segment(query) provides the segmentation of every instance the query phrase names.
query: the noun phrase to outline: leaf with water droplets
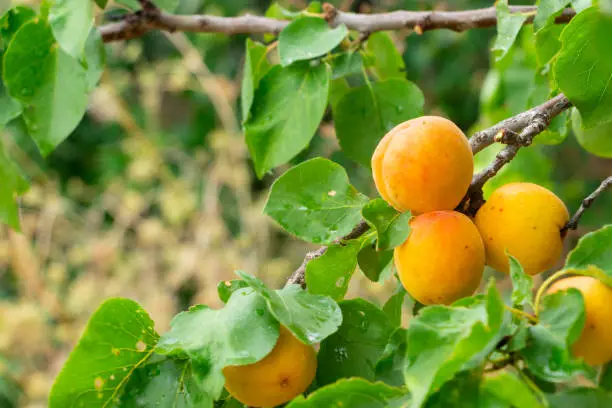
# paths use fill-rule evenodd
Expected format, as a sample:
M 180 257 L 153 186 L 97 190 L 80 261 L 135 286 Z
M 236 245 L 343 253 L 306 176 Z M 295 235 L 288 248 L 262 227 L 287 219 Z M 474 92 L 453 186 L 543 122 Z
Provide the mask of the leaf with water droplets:
M 342 166 L 324 158 L 315 158 L 302 163 L 289 170 L 276 180 L 271 189 L 264 211 L 282 226 L 286 230 L 302 239 L 315 243 L 329 244 L 335 240 L 348 234 L 360 220 L 361 216 L 360 212 L 362 207 L 369 199 L 360 193 L 350 184 L 346 172 Z
M 179 314 L 173 319 L 170 330 L 161 337 L 156 350 L 160 354 L 183 357 L 187 355 L 191 360 L 193 377 L 200 389 L 214 399 L 219 399 L 225 381 L 221 370 L 228 365 L 245 365 L 259 361 L 272 350 L 279 336 L 279 324 L 272 314 L 268 312 L 264 298 L 250 288 L 243 288 L 233 293 L 223 309 L 215 310 L 202 305 L 190 308 L 190 310 Z
M 265 298 L 269 310 L 283 326 L 287 327 L 296 337 L 306 344 L 314 344 L 320 342 L 336 331 L 342 322 L 342 314 L 337 303 L 329 297 L 310 294 L 297 285 L 290 285 L 280 290 L 274 291 L 266 287 L 262 281 L 244 272 L 237 271 L 238 275 L 252 288 Z
M 296 61 L 307 60 L 322 56 L 333 49 L 342 42 L 348 33 L 348 29 L 343 24 L 331 30 L 328 24 L 324 19 L 316 17 L 303 17 L 294 21 L 282 30 L 279 36 L 279 41 L 278 48 L 281 65 L 287 66 Z
M 340 307 L 342 311 L 343 321 L 338 331 L 323 341 L 318 354 L 317 382 L 321 385 L 332 383 L 341 378 L 350 377 L 361 377 L 368 380 L 374 380 L 376 364 L 383 353 L 394 328 L 386 314 L 374 305 L 362 299 L 352 299 L 340 302 Z
M 49 408 L 82 407 L 94 408 L 108 406 L 123 391 L 122 387 L 136 369 L 142 365 L 153 352 L 158 336 L 154 329 L 154 323 L 145 311 L 136 302 L 126 299 L 116 298 L 105 301 L 91 317 L 83 334 L 54 383 L 50 393 Z

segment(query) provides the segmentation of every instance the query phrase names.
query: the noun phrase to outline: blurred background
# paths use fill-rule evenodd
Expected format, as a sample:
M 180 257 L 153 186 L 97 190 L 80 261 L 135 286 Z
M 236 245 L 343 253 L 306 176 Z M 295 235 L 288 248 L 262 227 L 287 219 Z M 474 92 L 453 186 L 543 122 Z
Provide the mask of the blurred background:
M 165 332 L 174 313 L 200 302 L 218 308 L 217 282 L 233 278 L 236 268 L 255 274 L 273 287 L 279 287 L 300 264 L 309 245 L 292 238 L 261 213 L 271 182 L 290 166 L 280 167 L 260 181 L 255 177 L 240 128 L 238 99 L 246 36 L 150 33 L 141 39 L 107 45 L 107 67 L 99 86 L 92 96 L 89 111 L 75 132 L 46 160 L 40 157 L 17 120 L 1 131 L 4 143 L 31 179 L 33 185 L 21 201 L 22 233 L 0 227 L 0 407 L 44 407 L 54 378 L 94 309 L 107 297 L 127 297 L 140 302 L 156 322 L 157 331 Z M 527 108 L 538 85 L 532 33 L 527 27 L 509 57 L 500 63 L 492 63 L 489 50 L 496 29 L 472 30 L 461 34 L 439 30 L 419 36 L 408 31 L 391 33 L 405 61 L 407 78 L 417 83 L 426 95 L 426 113 L 447 116 L 469 134 Z M 487 190 L 511 180 L 533 181 L 553 189 L 574 212 L 582 199 L 612 172 L 612 160 L 600 159 L 582 150 L 571 133 L 559 146 L 537 145 L 521 150 L 516 160 L 487 186 Z M 368 170 L 350 161 L 339 150 L 329 114 L 310 146 L 292 164 L 317 156 L 324 156 L 345 165 L 353 184 L 369 197 L 377 196 Z M 374 1 L 342 0 L 331 2 L 345 10 L 376 11 L 399 9 L 463 9 L 491 6 L 493 1 Z M 262 15 L 272 3 L 263 0 L 182 0 L 178 12 L 233 16 L 248 12 Z M 585 215 L 578 230 L 565 241 L 570 250 L 580 235 L 612 221 L 612 194 L 606 194 Z M 363 296 L 381 305 L 395 288 L 394 279 L 374 284 L 356 272 L 347 297 Z M 278 3 L 289 9 L 304 9 L 306 1 L 282 0 Z M 480 153 L 477 162 L 481 166 L 491 161 L 495 147 Z M 100 24 L 113 12 L 112 1 L 106 16 L 98 15 Z

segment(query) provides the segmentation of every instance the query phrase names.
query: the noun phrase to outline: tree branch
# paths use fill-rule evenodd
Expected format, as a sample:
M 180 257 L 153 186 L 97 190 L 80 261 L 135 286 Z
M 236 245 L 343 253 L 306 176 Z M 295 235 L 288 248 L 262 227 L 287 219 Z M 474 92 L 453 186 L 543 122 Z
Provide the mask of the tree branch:
M 250 15 L 235 17 L 222 17 L 206 15 L 177 15 L 165 12 L 157 8 L 151 0 L 139 0 L 143 8 L 137 12 L 127 15 L 123 21 L 103 25 L 99 27 L 104 42 L 126 40 L 139 37 L 150 31 L 157 30 L 209 33 L 242 34 L 260 34 L 269 33 L 278 34 L 290 21 Z M 330 4 L 324 3 L 324 17 L 332 27 L 344 24 L 350 29 L 361 32 L 365 36 L 377 31 L 388 30 L 413 29 L 418 33 L 435 29 L 448 29 L 459 32 L 472 28 L 483 28 L 495 26 L 497 22 L 496 11 L 494 7 L 464 11 L 400 11 L 372 14 L 360 14 L 340 11 Z M 525 23 L 531 23 L 537 9 L 535 6 L 510 6 L 512 13 L 526 13 L 530 14 Z M 556 23 L 565 23 L 575 15 L 575 10 L 567 8 L 556 19 Z
M 306 266 L 310 261 L 323 255 L 327 249 L 327 246 L 323 246 L 313 251 L 307 253 L 300 267 L 295 271 L 292 274 L 288 279 L 286 284 L 298 284 L 305 288 L 306 286 L 305 278 Z M 369 225 L 362 219 L 350 233 L 334 242 L 335 244 L 339 244 L 345 241 L 357 238 L 361 236 L 370 229 Z
M 562 234 L 566 234 L 569 229 L 576 230 L 580 219 L 585 211 L 591 206 L 595 199 L 599 197 L 602 194 L 608 189 L 612 187 L 612 176 L 610 176 L 605 179 L 601 183 L 596 190 L 595 190 L 583 200 L 579 208 L 576 212 L 571 218 L 561 231 Z

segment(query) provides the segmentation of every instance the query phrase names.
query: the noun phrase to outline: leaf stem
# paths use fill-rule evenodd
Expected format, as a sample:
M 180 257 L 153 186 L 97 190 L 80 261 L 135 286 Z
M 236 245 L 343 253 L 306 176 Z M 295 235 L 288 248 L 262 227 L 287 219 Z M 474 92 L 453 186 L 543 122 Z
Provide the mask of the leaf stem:
M 571 272 L 567 269 L 563 269 L 556 272 L 547 278 L 542 284 L 539 288 L 536 295 L 534 303 L 534 311 L 537 318 L 539 311 L 539 306 L 542 298 L 547 288 L 556 280 L 560 277 Z
M 534 323 L 538 323 L 538 319 L 534 316 L 521 310 L 505 305 L 504 306 L 504 307 L 515 315 L 522 318 L 527 318 L 530 322 Z

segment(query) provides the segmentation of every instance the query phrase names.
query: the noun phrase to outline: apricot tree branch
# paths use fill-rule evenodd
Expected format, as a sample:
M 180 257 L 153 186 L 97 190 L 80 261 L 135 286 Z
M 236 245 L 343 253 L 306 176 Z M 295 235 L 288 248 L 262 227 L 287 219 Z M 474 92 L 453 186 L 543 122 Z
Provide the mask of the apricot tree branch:
M 104 42 L 126 40 L 139 37 L 150 31 L 161 30 L 170 32 L 181 31 L 188 32 L 238 34 L 250 34 L 279 33 L 290 21 L 251 15 L 235 17 L 222 17 L 207 15 L 178 15 L 165 12 L 156 7 L 151 0 L 140 0 L 143 9 L 126 16 L 122 21 L 105 24 L 99 27 Z M 459 32 L 472 28 L 484 28 L 496 25 L 497 19 L 495 7 L 462 11 L 397 11 L 384 13 L 362 14 L 340 11 L 327 2 L 324 6 L 324 16 L 331 26 L 346 25 L 350 30 L 358 31 L 365 36 L 377 31 L 388 30 L 413 29 L 418 33 L 435 29 L 447 29 Z M 530 14 L 525 23 L 531 23 L 537 9 L 535 6 L 511 6 L 510 11 L 514 13 Z M 567 8 L 556 19 L 556 23 L 566 23 L 576 14 L 573 9 Z
M 484 203 L 482 188 L 487 181 L 498 173 L 500 169 L 515 157 L 521 147 L 530 145 L 535 137 L 546 129 L 552 119 L 572 106 L 566 95 L 560 94 L 536 107 L 504 120 L 489 128 L 474 134 L 470 139 L 470 145 L 474 154 L 497 141 L 508 145 L 498 153 L 492 163 L 482 170 L 474 175 L 471 184 L 465 197 L 459 205 L 458 209 L 472 216 Z
M 605 179 L 602 182 L 594 191 L 583 200 L 579 208 L 576 212 L 571 218 L 561 231 L 563 235 L 565 233 L 570 229 L 574 230 L 577 228 L 579 221 L 583 214 L 601 194 L 608 189 L 612 187 L 612 176 L 610 176 Z
M 307 264 L 312 260 L 317 258 L 323 255 L 327 249 L 327 246 L 323 246 L 313 251 L 308 252 L 299 268 L 291 274 L 286 283 L 287 285 L 292 284 L 298 284 L 305 288 L 306 286 L 305 276 Z M 370 229 L 369 225 L 362 219 L 349 234 L 335 241 L 336 245 L 342 242 L 360 237 Z

